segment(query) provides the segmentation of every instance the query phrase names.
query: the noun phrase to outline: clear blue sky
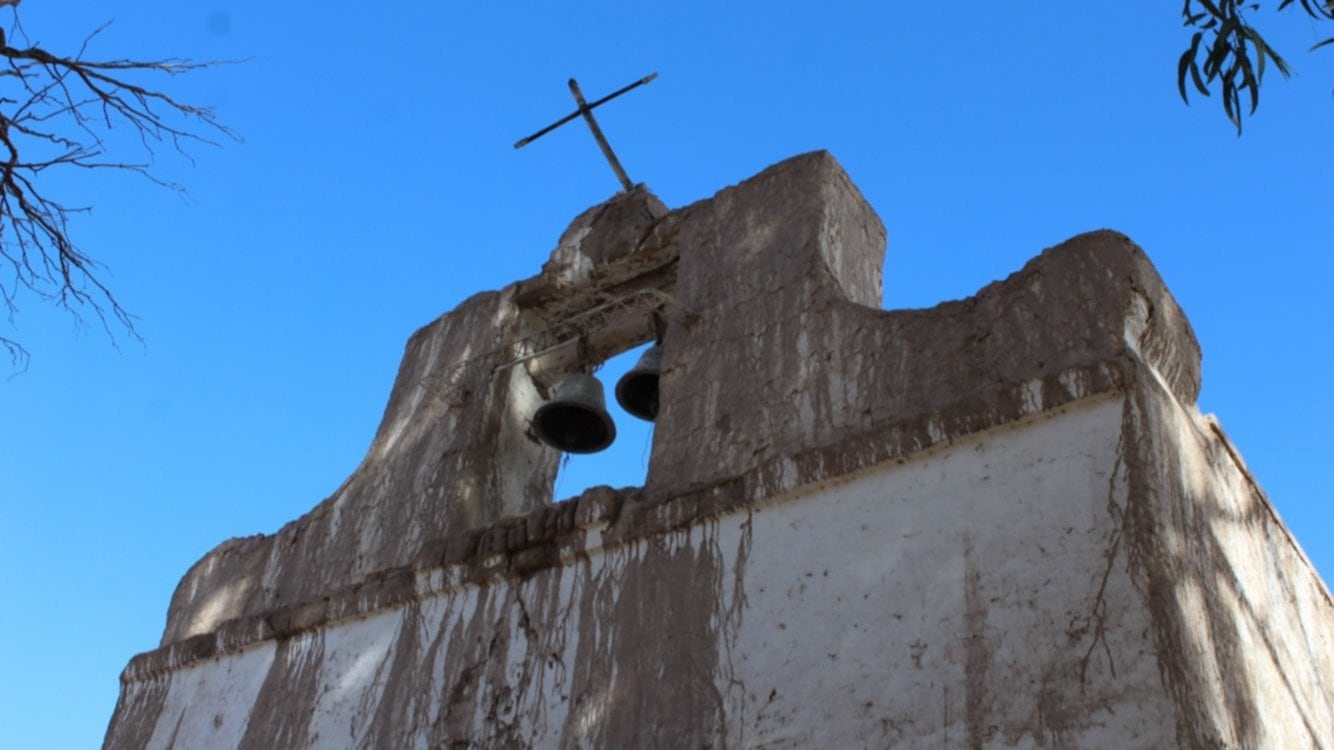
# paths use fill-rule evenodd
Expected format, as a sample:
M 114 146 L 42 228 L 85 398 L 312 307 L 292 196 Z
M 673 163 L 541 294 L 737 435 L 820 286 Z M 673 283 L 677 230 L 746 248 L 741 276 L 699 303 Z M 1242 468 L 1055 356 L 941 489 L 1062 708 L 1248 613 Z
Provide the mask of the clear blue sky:
M 885 306 L 917 308 L 968 295 L 1069 236 L 1105 226 L 1126 232 L 1145 248 L 1192 321 L 1205 353 L 1201 410 L 1215 412 L 1318 569 L 1334 573 L 1331 502 L 1332 342 L 1334 50 L 1306 54 L 1322 30 L 1293 13 L 1265 23 L 1298 76 L 1267 81 L 1259 112 L 1239 139 L 1212 99 L 1185 108 L 1175 92 L 1176 57 L 1188 39 L 1172 2 L 868 3 L 440 3 L 110 2 L 26 0 L 21 15 L 29 36 L 54 50 L 71 50 L 85 33 L 113 18 L 91 55 L 245 60 L 167 83 L 185 100 L 211 104 L 246 142 L 194 150 L 195 166 L 162 153 L 159 171 L 190 186 L 190 202 L 126 176 L 50 178 L 68 201 L 96 206 L 72 228 L 85 248 L 110 267 L 109 282 L 138 319 L 146 346 L 124 340 L 118 353 L 95 326 L 79 332 L 67 317 L 27 299 L 9 334 L 33 353 L 28 371 L 0 384 L 0 644 L 0 749 L 97 747 L 117 697 L 119 671 L 133 654 L 156 647 L 173 587 L 191 563 L 227 537 L 273 531 L 329 495 L 359 462 L 381 415 L 407 336 L 469 295 L 535 274 L 572 216 L 618 189 L 587 130 L 575 122 L 516 153 L 512 142 L 573 109 L 564 81 L 575 75 L 591 99 L 656 70 L 659 80 L 599 110 L 600 122 L 633 179 L 646 182 L 670 207 L 689 204 L 799 151 L 830 149 L 881 215 L 889 231 Z M 565 496 L 590 483 L 639 484 L 649 438 L 623 415 L 616 449 L 571 466 L 558 489 Z

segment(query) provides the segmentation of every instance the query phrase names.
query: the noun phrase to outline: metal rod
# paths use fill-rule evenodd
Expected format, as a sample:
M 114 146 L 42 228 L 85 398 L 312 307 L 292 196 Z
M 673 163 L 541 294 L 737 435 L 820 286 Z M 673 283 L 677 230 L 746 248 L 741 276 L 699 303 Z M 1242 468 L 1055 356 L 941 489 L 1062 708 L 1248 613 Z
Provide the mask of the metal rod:
M 634 185 L 625 172 L 604 136 L 581 92 L 575 79 L 571 78 L 568 82 L 571 92 L 579 106 L 580 110 L 601 150 L 621 183 L 625 191 L 629 192 L 633 189 Z
M 518 149 L 530 142 L 574 119 L 582 115 L 581 111 L 577 110 L 576 111 L 564 117 L 552 124 L 542 129 L 531 135 L 519 140 L 514 144 L 514 148 Z
M 520 140 L 513 145 L 517 149 L 583 114 L 583 107 L 575 111 L 546 127 Z M 659 73 L 655 72 L 587 105 L 587 109 L 591 110 L 639 86 L 647 84 L 656 78 Z

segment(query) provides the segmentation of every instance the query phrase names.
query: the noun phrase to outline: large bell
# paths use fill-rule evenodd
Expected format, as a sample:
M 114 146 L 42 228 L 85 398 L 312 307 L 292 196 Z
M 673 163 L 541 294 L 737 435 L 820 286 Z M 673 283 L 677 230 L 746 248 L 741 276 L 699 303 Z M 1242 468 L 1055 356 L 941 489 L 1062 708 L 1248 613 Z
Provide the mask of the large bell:
M 649 421 L 655 421 L 659 407 L 659 378 L 661 366 L 662 350 L 661 345 L 655 344 L 646 350 L 634 367 L 623 376 L 617 384 L 615 391 L 617 401 L 626 412 L 636 417 Z
M 615 425 L 606 411 L 603 387 L 597 379 L 588 374 L 576 373 L 566 377 L 557 384 L 552 398 L 537 410 L 533 418 L 533 430 L 543 442 L 559 450 L 570 453 L 593 453 L 604 449 L 612 443 L 616 435 Z

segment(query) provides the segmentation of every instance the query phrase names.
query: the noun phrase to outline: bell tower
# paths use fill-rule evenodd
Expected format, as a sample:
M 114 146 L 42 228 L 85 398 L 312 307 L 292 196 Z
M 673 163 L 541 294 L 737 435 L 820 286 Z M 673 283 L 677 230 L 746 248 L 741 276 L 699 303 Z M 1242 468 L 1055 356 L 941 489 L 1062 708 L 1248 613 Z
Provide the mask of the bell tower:
M 1334 601 L 1215 419 L 1199 412 L 1200 349 L 1185 315 L 1141 249 L 1116 231 L 1092 231 L 1042 251 L 1015 273 L 967 298 L 920 310 L 880 310 L 884 226 L 831 155 L 815 151 L 781 162 L 709 199 L 670 211 L 640 187 L 589 210 L 572 222 L 538 275 L 470 298 L 411 336 L 387 408 L 364 460 L 336 493 L 274 534 L 226 541 L 189 569 L 173 596 L 160 648 L 129 660 L 106 748 L 879 747 L 1302 747 L 1334 745 Z M 553 505 L 551 488 L 562 450 L 593 450 L 615 436 L 605 417 L 606 387 L 586 375 L 591 366 L 650 341 L 658 345 L 614 389 L 618 400 L 655 421 L 648 473 L 642 488 L 597 487 Z

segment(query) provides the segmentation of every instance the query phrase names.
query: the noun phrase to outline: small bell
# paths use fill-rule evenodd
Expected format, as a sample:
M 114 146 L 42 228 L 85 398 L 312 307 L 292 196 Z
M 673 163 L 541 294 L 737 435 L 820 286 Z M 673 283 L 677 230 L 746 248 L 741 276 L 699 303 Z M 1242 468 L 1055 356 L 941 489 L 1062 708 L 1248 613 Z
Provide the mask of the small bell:
M 555 387 L 553 397 L 536 411 L 533 417 L 533 428 L 538 437 L 545 443 L 564 452 L 581 454 L 601 451 L 612 443 L 616 435 L 614 423 L 605 408 L 604 392 L 601 383 L 590 374 L 577 373 L 565 377 Z
M 655 344 L 644 352 L 634 367 L 618 381 L 615 391 L 617 401 L 626 412 L 636 417 L 649 421 L 655 421 L 659 407 L 659 378 L 661 366 L 662 348 L 660 344 Z

